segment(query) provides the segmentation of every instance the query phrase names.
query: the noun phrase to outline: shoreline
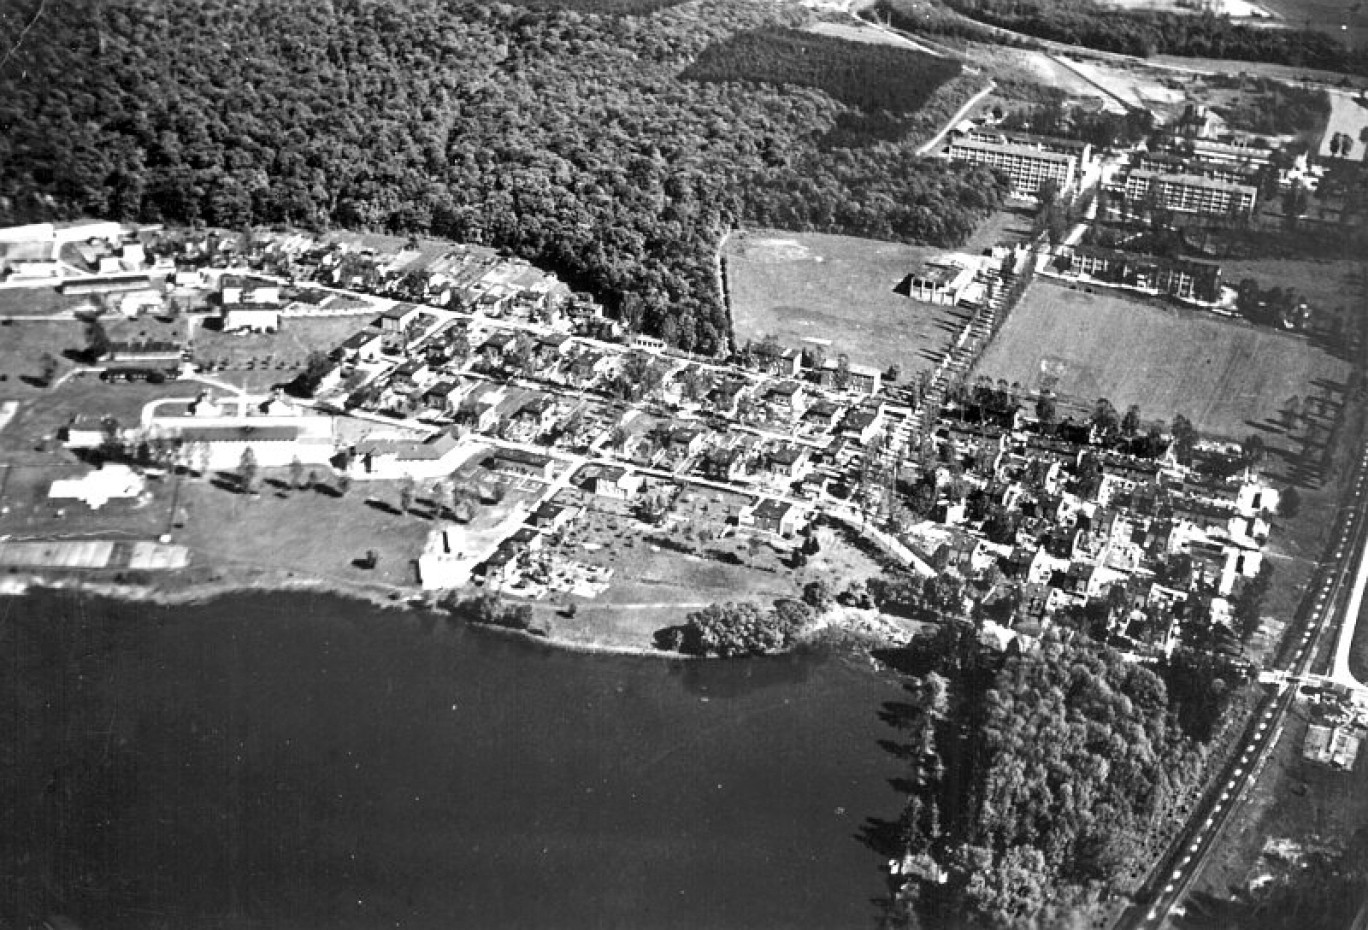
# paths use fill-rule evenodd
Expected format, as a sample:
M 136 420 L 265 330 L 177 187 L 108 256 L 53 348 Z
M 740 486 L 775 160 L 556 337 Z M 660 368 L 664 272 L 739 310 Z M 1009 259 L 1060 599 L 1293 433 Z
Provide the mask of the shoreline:
M 216 578 L 169 588 L 152 584 L 131 584 L 46 576 L 32 573 L 0 576 L 0 596 L 22 597 L 35 589 L 66 591 L 132 604 L 142 603 L 163 607 L 199 605 L 222 598 L 246 594 L 326 594 L 387 610 L 443 617 L 475 629 L 513 637 L 554 650 L 585 655 L 602 655 L 690 662 L 724 658 L 716 656 L 698 656 L 635 645 L 569 639 L 545 633 L 471 621 L 451 614 L 421 592 L 408 593 L 382 586 L 339 582 L 314 577 L 289 575 L 275 578 Z M 842 623 L 829 621 L 811 630 L 787 651 L 773 655 L 787 654 L 819 641 L 823 635 L 842 630 L 866 642 L 866 649 L 900 645 L 890 637 L 876 637 L 872 629 L 846 629 Z

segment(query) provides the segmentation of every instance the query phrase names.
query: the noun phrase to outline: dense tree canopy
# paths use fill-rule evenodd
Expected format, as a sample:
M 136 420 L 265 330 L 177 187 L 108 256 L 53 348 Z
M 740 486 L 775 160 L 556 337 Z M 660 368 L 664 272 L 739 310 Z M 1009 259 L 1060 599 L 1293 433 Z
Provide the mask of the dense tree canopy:
M 985 925 L 1023 927 L 1124 886 L 1126 868 L 1152 854 L 1147 844 L 1155 828 L 1174 815 L 1180 796 L 1201 778 L 1205 748 L 1179 724 L 1188 697 L 1171 693 L 1164 676 L 1081 637 L 1069 644 L 1050 634 L 1036 650 L 998 654 L 980 645 L 968 625 L 948 624 L 915 645 L 913 665 L 923 672 L 908 683 L 911 700 L 890 714 L 908 740 L 900 752 L 910 763 L 908 805 L 897 826 L 900 851 L 909 865 L 928 857 L 947 872 L 947 882 L 911 883 L 893 904 L 894 910 L 952 913 Z
M 252 223 L 423 232 L 502 246 L 561 273 L 574 286 L 599 293 L 621 319 L 689 349 L 724 349 L 731 328 L 717 293 L 713 248 L 724 231 L 740 221 L 950 244 L 960 241 L 1003 192 L 1001 177 L 986 170 L 964 172 L 916 159 L 900 141 L 871 140 L 861 149 L 818 147 L 815 141 L 851 111 L 821 91 L 800 87 L 690 81 L 678 77 L 708 46 L 742 30 L 795 24 L 804 13 L 714 0 L 637 18 L 431 0 L 343 0 L 325 5 L 294 0 L 147 4 L 130 0 L 73 0 L 44 8 L 41 22 L 4 66 L 0 113 L 0 221 L 88 216 L 204 223 L 235 228 Z

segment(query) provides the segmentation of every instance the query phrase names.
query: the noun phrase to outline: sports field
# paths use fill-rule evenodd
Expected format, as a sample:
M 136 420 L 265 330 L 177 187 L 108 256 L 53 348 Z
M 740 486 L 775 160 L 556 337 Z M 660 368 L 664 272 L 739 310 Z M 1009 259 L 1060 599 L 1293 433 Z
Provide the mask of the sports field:
M 927 259 L 945 253 L 941 250 L 844 236 L 767 231 L 747 231 L 731 235 L 724 250 L 737 344 L 774 334 L 787 346 L 801 347 L 807 339 L 829 340 L 828 358 L 844 352 L 855 363 L 879 366 L 900 365 L 904 378 L 935 365 L 969 315 L 965 310 L 919 303 L 893 291 L 906 275 Z
M 1089 405 L 1105 396 L 1120 410 L 1139 404 L 1144 421 L 1171 421 L 1176 414 L 1186 415 L 1201 433 L 1238 439 L 1278 418 L 1288 398 L 1324 397 L 1338 405 L 1351 367 L 1301 338 L 1221 318 L 1209 313 L 1151 305 L 1112 295 L 1090 294 L 1039 280 L 1031 286 L 973 372 L 1018 383 L 1033 391 L 1049 387 L 1065 398 Z

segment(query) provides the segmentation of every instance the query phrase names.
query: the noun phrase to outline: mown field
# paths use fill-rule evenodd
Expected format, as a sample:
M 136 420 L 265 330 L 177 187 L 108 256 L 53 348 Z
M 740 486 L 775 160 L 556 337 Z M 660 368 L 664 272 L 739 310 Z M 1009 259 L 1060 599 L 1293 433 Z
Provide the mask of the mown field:
M 1200 432 L 1239 439 L 1277 419 L 1288 398 L 1319 396 L 1338 403 L 1351 366 L 1301 338 L 1234 322 L 1210 314 L 1151 305 L 1112 295 L 1088 294 L 1049 282 L 1033 283 L 973 372 L 1020 383 L 1032 391 L 1046 388 L 1087 405 L 1104 396 L 1120 409 L 1139 404 L 1144 419 L 1171 421 L 1176 414 L 1186 415 Z
M 900 365 L 905 379 L 922 369 L 932 369 L 968 316 L 966 311 L 915 302 L 894 292 L 894 287 L 918 264 L 943 250 L 841 236 L 767 231 L 748 231 L 732 235 L 725 248 L 734 329 L 738 345 L 773 334 L 788 346 L 800 347 L 804 338 L 831 340 L 828 358 L 845 352 L 852 362 L 886 367 Z

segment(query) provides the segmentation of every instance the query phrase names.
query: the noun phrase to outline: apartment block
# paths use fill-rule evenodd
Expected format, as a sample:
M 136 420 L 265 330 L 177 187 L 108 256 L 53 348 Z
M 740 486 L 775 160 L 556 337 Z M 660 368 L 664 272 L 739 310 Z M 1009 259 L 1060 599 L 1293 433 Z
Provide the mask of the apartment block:
M 1073 155 L 1016 143 L 999 143 L 962 139 L 951 142 L 946 151 L 947 157 L 952 161 L 986 165 L 1003 170 L 1010 178 L 1015 192 L 1024 195 L 1034 195 L 1047 180 L 1054 180 L 1061 190 L 1067 190 L 1075 184 L 1079 169 L 1079 159 Z
M 1130 172 L 1125 181 L 1123 191 L 1132 203 L 1142 202 L 1152 191 L 1156 192 L 1162 205 L 1169 210 L 1207 215 L 1224 215 L 1232 213 L 1247 213 L 1253 211 L 1258 189 L 1249 185 L 1232 183 L 1190 174 L 1170 174 L 1138 169 Z

